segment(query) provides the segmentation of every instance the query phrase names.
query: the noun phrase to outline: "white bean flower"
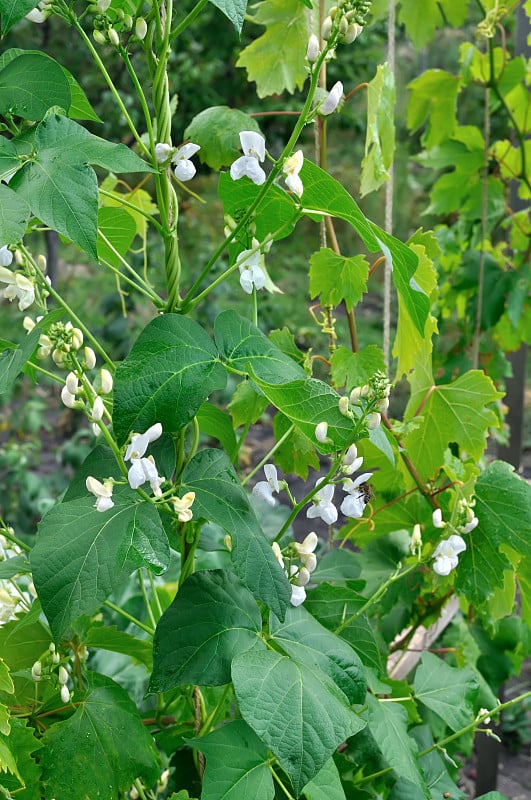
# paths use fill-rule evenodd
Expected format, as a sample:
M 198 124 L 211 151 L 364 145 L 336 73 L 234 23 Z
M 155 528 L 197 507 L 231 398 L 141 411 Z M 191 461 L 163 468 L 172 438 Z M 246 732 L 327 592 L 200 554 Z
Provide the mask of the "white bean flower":
M 169 500 L 178 516 L 179 521 L 184 522 L 188 522 L 193 518 L 193 514 L 191 507 L 195 499 L 195 492 L 191 491 L 184 494 L 182 498 L 177 497 L 173 497 Z
M 18 298 L 18 306 L 20 311 L 26 310 L 35 300 L 35 289 L 33 283 L 23 275 L 19 273 L 14 273 L 0 265 L 0 282 L 7 284 L 2 296 L 11 301 Z
M 362 473 L 353 481 L 350 479 L 345 480 L 343 484 L 343 489 L 348 493 L 341 505 L 341 512 L 346 516 L 352 518 L 362 518 L 366 506 L 370 498 L 370 493 L 365 485 L 367 481 L 372 475 L 372 473 Z
M 5 267 L 9 267 L 13 260 L 13 253 L 9 250 L 7 245 L 3 245 L 5 246 L 0 247 L 0 266 Z
M 132 459 L 132 464 L 128 472 L 128 482 L 132 489 L 137 489 L 146 482 L 149 482 L 151 489 L 156 497 L 162 497 L 162 492 L 160 487 L 166 478 L 159 476 L 155 462 L 152 456 Z
M 91 476 L 86 477 L 86 487 L 89 492 L 93 494 L 96 498 L 95 506 L 97 511 L 104 512 L 112 508 L 114 504 L 112 497 L 114 482 L 111 478 L 104 480 L 103 483 Z
M 133 433 L 131 437 L 131 441 L 124 456 L 125 460 L 131 460 L 143 457 L 150 443 L 159 438 L 162 434 L 162 426 L 160 423 L 156 423 L 141 434 Z
M 337 520 L 338 514 L 337 510 L 332 501 L 334 495 L 335 487 L 331 484 L 327 484 L 318 492 L 312 498 L 313 505 L 308 509 L 306 514 L 308 518 L 316 518 L 320 517 L 326 524 L 332 524 Z M 319 478 L 315 485 L 320 485 L 324 478 Z
M 252 294 L 254 287 L 257 291 L 264 288 L 266 284 L 266 276 L 261 266 L 262 260 L 262 256 L 259 250 L 244 250 L 237 257 L 237 263 L 240 273 L 240 284 L 243 290 L 248 294 Z
M 267 481 L 258 481 L 253 488 L 252 493 L 253 495 L 261 498 L 271 506 L 276 506 L 276 501 L 273 496 L 273 492 L 278 493 L 280 492 L 280 485 L 278 480 L 277 469 L 273 464 L 266 464 L 264 467 L 264 473 Z
M 343 474 L 350 475 L 359 470 L 363 463 L 363 457 L 357 455 L 357 448 L 355 444 L 352 444 L 347 450 L 344 457 L 343 457 L 341 470 Z
M 304 159 L 302 150 L 298 150 L 283 162 L 283 171 L 286 177 L 285 180 L 287 188 L 300 198 L 302 196 L 304 189 L 302 181 L 299 175 L 302 168 Z
M 230 176 L 234 181 L 246 176 L 257 185 L 261 185 L 265 182 L 266 176 L 264 171 L 259 164 L 265 160 L 265 140 L 262 135 L 254 131 L 241 131 L 239 135 L 242 150 L 244 155 L 237 159 L 231 166 L 230 171 Z
M 177 179 L 183 182 L 191 180 L 196 173 L 196 167 L 190 159 L 194 155 L 200 150 L 200 146 L 193 143 L 188 143 L 181 146 L 172 157 L 171 162 L 174 166 L 174 173 Z
M 336 110 L 343 95 L 343 85 L 341 81 L 337 81 L 332 88 L 327 96 L 322 103 L 318 110 L 321 115 L 328 115 L 332 113 Z
M 466 545 L 461 536 L 454 534 L 445 540 L 438 543 L 432 557 L 435 559 L 433 568 L 436 573 L 441 576 L 447 576 L 458 564 L 458 555 L 466 550 Z

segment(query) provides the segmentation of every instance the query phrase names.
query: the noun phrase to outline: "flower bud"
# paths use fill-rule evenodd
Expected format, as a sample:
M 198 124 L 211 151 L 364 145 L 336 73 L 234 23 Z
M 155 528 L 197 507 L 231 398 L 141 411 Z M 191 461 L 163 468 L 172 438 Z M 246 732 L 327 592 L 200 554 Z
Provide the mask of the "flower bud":
M 350 396 L 350 403 L 352 404 L 356 404 L 360 398 L 361 394 L 361 387 L 356 387 L 351 391 Z
M 39 682 L 41 680 L 42 670 L 42 666 L 40 661 L 36 661 L 33 665 L 31 671 L 31 673 L 32 677 L 35 682 Z
M 57 366 L 63 366 L 64 364 L 64 352 L 56 348 L 56 349 L 53 350 L 52 355 L 52 359 Z
M 131 15 L 125 12 L 123 22 L 124 22 L 124 26 L 126 30 L 130 30 L 133 26 L 133 19 Z
M 162 164 L 168 161 L 174 150 L 174 149 L 170 144 L 164 143 L 157 143 L 155 146 L 155 158 L 158 163 Z
M 326 443 L 328 438 L 327 436 L 328 432 L 328 424 L 326 421 L 322 421 L 316 426 L 315 431 L 315 436 L 318 442 Z
M 83 344 L 83 335 L 82 331 L 78 328 L 72 328 L 72 337 L 71 344 L 72 348 L 76 351 L 80 349 Z
M 309 583 L 310 579 L 310 573 L 306 567 L 301 567 L 296 577 L 295 581 L 298 586 L 305 586 Z
M 52 657 L 52 662 L 55 666 L 56 665 L 59 663 L 60 659 L 61 658 L 59 653 L 55 652 Z
M 304 565 L 308 571 L 310 573 L 314 571 L 317 565 L 317 558 L 314 552 L 301 556 L 301 560 Z
M 338 10 L 339 10 L 337 5 L 335 5 L 331 7 L 329 11 L 329 14 L 332 20 L 334 20 L 337 14 Z
M 69 677 L 68 673 L 64 666 L 60 666 L 59 668 L 58 675 L 58 680 L 61 685 L 66 685 L 68 681 L 68 677 Z
M 103 418 L 105 407 L 101 396 L 97 396 L 94 402 L 91 413 L 91 417 L 94 422 L 99 421 Z
M 333 21 L 331 17 L 327 16 L 324 20 L 321 29 L 321 36 L 324 41 L 328 40 L 332 31 Z
M 31 317 L 27 316 L 25 316 L 23 320 L 23 328 L 29 333 L 32 331 L 35 326 L 35 323 Z
M 111 0 L 97 0 L 96 5 L 97 9 L 100 14 L 104 14 L 107 11 L 111 4 Z
M 56 649 L 54 642 L 50 643 L 49 648 L 48 648 L 50 653 L 55 653 Z
M 340 21 L 339 28 L 339 32 L 341 36 L 345 36 L 348 30 L 348 22 L 346 18 L 342 17 Z
M 102 31 L 98 30 L 94 30 L 92 35 L 95 42 L 102 45 L 106 44 L 107 41 L 105 35 Z
M 226 534 L 224 538 L 224 544 L 228 551 L 231 552 L 233 546 L 232 542 L 232 538 L 230 534 Z
M 119 36 L 117 32 L 114 28 L 110 27 L 107 32 L 108 37 L 109 41 L 113 46 L 118 47 L 120 43 Z
M 135 28 L 135 34 L 139 40 L 143 40 L 147 33 L 147 24 L 145 19 L 141 17 L 136 19 Z
M 62 702 L 66 704 L 70 701 L 70 692 L 67 686 L 65 685 L 61 686 L 60 694 Z
M 345 396 L 341 396 L 338 404 L 340 413 L 344 416 L 350 416 L 349 399 Z
M 381 422 L 381 414 L 378 412 L 373 412 L 367 416 L 367 429 L 372 430 L 379 426 Z
M 87 369 L 91 369 L 95 367 L 96 363 L 96 356 L 92 348 L 88 347 L 84 347 L 84 352 L 85 364 Z
M 332 113 L 336 110 L 343 95 L 343 84 L 338 80 L 334 85 L 325 99 L 322 103 L 319 109 L 319 113 L 326 116 Z
M 411 550 L 414 552 L 422 547 L 422 543 L 421 530 L 420 526 L 417 522 L 414 526 L 411 541 Z
M 79 381 L 77 376 L 74 372 L 70 372 L 67 376 L 65 385 L 67 390 L 71 395 L 75 395 L 79 388 Z
M 432 521 L 435 528 L 444 528 L 446 524 L 443 520 L 442 515 L 442 511 L 440 508 L 436 508 L 433 512 L 432 517 Z
M 102 368 L 100 374 L 100 378 L 101 390 L 102 394 L 108 394 L 112 391 L 113 387 L 113 378 L 108 369 Z
M 99 436 L 101 432 L 100 427 L 96 424 L 98 423 L 92 423 L 91 427 L 94 436 Z
M 363 32 L 363 27 L 355 22 L 349 25 L 346 33 L 344 36 L 343 40 L 345 44 L 350 44 L 354 42 L 359 36 Z
M 309 39 L 308 43 L 306 56 L 308 61 L 311 63 L 315 62 L 319 56 L 320 51 L 319 46 L 319 40 L 317 36 L 312 33 Z
M 75 408 L 76 404 L 76 400 L 75 395 L 71 393 L 65 384 L 61 392 L 61 399 L 63 403 L 66 407 L 71 409 Z
M 36 263 L 43 273 L 45 273 L 47 269 L 47 262 L 46 258 L 43 254 L 39 254 L 36 258 Z

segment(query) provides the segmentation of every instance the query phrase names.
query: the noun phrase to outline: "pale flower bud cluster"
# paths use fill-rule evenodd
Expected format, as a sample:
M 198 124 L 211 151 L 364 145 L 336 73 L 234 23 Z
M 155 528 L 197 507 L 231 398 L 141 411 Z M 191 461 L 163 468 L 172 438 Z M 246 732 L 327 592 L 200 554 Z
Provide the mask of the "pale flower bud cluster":
M 321 36 L 326 42 L 332 38 L 336 41 L 350 44 L 356 40 L 363 30 L 365 22 L 365 18 L 371 6 L 370 0 L 339 0 L 338 3 L 330 8 L 328 15 L 324 20 L 321 29 Z
M 195 499 L 195 492 L 191 491 L 184 494 L 182 498 L 176 497 L 172 497 L 169 501 L 172 506 L 180 522 L 188 522 L 193 518 L 193 514 L 191 507 Z
M 291 586 L 291 604 L 296 607 L 302 604 L 306 598 L 305 586 L 310 582 L 311 576 L 317 565 L 317 558 L 315 553 L 318 543 L 318 536 L 312 531 L 305 538 L 302 543 L 295 542 L 288 546 L 283 553 L 277 542 L 273 542 L 272 549 L 277 561 L 288 576 Z M 299 563 L 296 563 L 295 558 Z

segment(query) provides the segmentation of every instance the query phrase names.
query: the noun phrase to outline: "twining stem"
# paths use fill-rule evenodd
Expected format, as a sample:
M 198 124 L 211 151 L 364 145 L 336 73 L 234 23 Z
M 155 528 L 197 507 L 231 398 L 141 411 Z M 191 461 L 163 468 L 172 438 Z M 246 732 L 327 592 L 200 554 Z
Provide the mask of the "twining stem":
M 137 570 L 137 575 L 146 610 L 150 620 L 153 630 L 156 628 L 156 622 L 151 606 L 144 582 L 142 571 L 142 569 Z
M 232 687 L 232 683 L 227 683 L 216 705 L 205 720 L 198 734 L 199 737 L 203 736 L 213 728 L 217 722 L 220 715 L 223 711 L 223 706 L 228 694 Z
M 161 298 L 150 288 L 121 255 L 116 249 L 105 235 L 98 229 L 99 234 L 102 240 L 125 268 L 136 277 L 136 281 L 125 275 L 111 263 L 105 259 L 101 259 L 104 264 L 122 280 L 131 286 L 137 291 L 142 294 L 156 305 L 161 304 Z
M 119 606 L 115 604 L 109 600 L 108 600 L 103 603 L 113 611 L 126 619 L 138 627 L 143 630 L 151 636 L 153 636 L 154 632 L 154 628 L 150 627 L 131 615 L 126 611 Z
M 289 800 L 295 800 L 295 799 L 273 768 L 272 764 L 268 764 L 269 768 L 272 775 L 275 781 L 276 781 L 280 788 Z
M 481 224 L 481 240 L 478 270 L 477 300 L 476 315 L 472 348 L 472 369 L 478 369 L 481 332 L 481 324 L 485 278 L 486 240 L 487 234 L 487 225 L 489 174 L 490 118 L 490 88 L 485 89 L 484 106 L 484 159 L 482 179 Z M 494 67 L 491 63 L 491 72 Z

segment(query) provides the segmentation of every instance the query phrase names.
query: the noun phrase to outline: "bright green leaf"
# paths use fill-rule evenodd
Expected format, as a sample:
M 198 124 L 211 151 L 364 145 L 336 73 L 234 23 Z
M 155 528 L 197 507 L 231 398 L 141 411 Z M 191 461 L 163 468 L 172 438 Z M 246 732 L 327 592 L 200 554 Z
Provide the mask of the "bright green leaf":
M 421 725 L 412 729 L 410 733 L 417 743 L 418 748 L 421 752 L 433 747 L 433 750 L 420 757 L 420 763 L 422 767 L 427 784 L 431 792 L 432 797 L 447 797 L 449 792 L 451 800 L 466 800 L 466 796 L 464 792 L 460 790 L 450 776 L 447 767 L 447 763 L 442 756 L 434 746 L 434 742 L 432 734 L 428 725 Z
M 138 495 L 128 488 L 113 492 L 114 507 L 104 512 L 97 511 L 90 496 L 58 504 L 45 515 L 39 525 L 37 540 L 30 557 L 34 581 L 45 612 L 55 637 L 59 638 L 69 625 L 81 615 L 93 613 L 129 574 L 141 566 L 148 566 L 158 573 L 163 572 L 169 562 L 169 546 L 157 510 L 150 502 L 137 502 Z
M 10 671 L 8 665 L 0 657 L 0 691 L 12 694 L 14 691 L 13 681 L 12 680 L 9 673 Z
M 225 411 L 209 403 L 203 403 L 196 416 L 202 433 L 219 441 L 231 459 L 237 448 L 237 443 L 230 417 Z
M 236 65 L 247 70 L 248 80 L 256 82 L 258 96 L 262 98 L 274 94 L 281 94 L 285 89 L 292 95 L 296 88 L 301 89 L 307 77 L 306 52 L 309 34 L 307 12 L 303 4 L 297 0 L 265 0 L 256 6 L 256 13 L 251 17 L 254 24 L 266 26 L 266 31 L 241 52 Z
M 161 692 L 183 684 L 220 685 L 229 683 L 231 679 L 231 664 L 234 657 L 257 643 L 257 635 L 261 628 L 261 614 L 254 598 L 233 573 L 226 570 L 204 570 L 191 575 L 181 587 L 173 602 L 166 610 L 157 624 L 153 645 L 154 670 L 149 685 L 149 692 Z
M 304 788 L 303 794 L 306 800 L 347 800 L 344 791 L 338 769 L 333 759 L 329 759 L 319 772 Z
M 167 432 L 175 432 L 183 428 L 195 415 L 202 404 L 213 390 L 224 387 L 226 377 L 225 370 L 218 362 L 217 351 L 212 341 L 201 326 L 193 320 L 178 314 L 167 314 L 153 319 L 141 333 L 129 354 L 117 369 L 114 386 L 114 410 L 113 419 L 115 436 L 122 445 L 130 432 L 142 432 L 158 421 Z
M 439 69 L 430 69 L 411 82 L 408 87 L 411 91 L 407 114 L 407 123 L 409 130 L 414 132 L 427 123 L 426 129 L 422 137 L 422 142 L 426 148 L 430 148 L 451 136 L 456 126 L 456 105 L 459 88 L 459 79 L 449 73 Z
M 345 387 L 348 393 L 353 388 L 367 384 L 377 371 L 385 372 L 385 365 L 383 352 L 379 346 L 375 345 L 365 346 L 355 353 L 340 345 L 333 353 L 331 359 L 331 369 L 334 386 Z
M 88 686 L 85 697 L 74 694 L 76 712 L 66 720 L 50 726 L 42 737 L 44 746 L 41 759 L 46 785 L 53 787 L 53 796 L 58 800 L 86 800 L 90 798 L 117 797 L 128 791 L 135 778 L 142 778 L 148 786 L 156 783 L 160 775 L 159 758 L 153 739 L 144 725 L 136 707 L 126 691 L 107 677 L 89 672 L 85 679 Z
M 220 728 L 207 736 L 189 742 L 206 755 L 206 767 L 203 781 L 202 800 L 267 800 L 273 800 L 275 793 L 272 775 L 268 763 L 267 749 L 254 732 L 243 720 L 236 720 Z
M 377 66 L 376 76 L 368 84 L 368 95 L 367 130 L 365 148 L 365 153 L 362 163 L 360 192 L 362 196 L 379 189 L 382 184 L 389 179 L 389 169 L 393 161 L 395 144 L 394 115 L 395 93 L 395 86 L 394 75 L 387 63 Z
M 415 673 L 414 685 L 415 697 L 428 708 L 442 718 L 451 730 L 456 732 L 470 724 L 474 717 L 474 701 L 477 695 L 479 686 L 473 671 L 467 668 L 455 668 L 450 666 L 440 658 L 426 651 L 422 656 L 421 662 Z
M 17 21 L 21 19 L 35 7 L 34 0 L 0 0 L 1 33 L 4 37 L 9 30 Z
M 62 68 L 68 80 L 71 93 L 71 103 L 68 112 L 69 119 L 83 120 L 97 122 L 102 122 L 101 118 L 98 116 L 92 107 L 84 91 L 74 77 L 63 66 Z
M 240 33 L 242 28 L 246 10 L 247 8 L 248 0 L 210 0 L 211 3 L 224 13 L 227 18 L 232 22 L 238 33 Z
M 6 185 L 2 183 L 0 186 L 0 241 L 4 244 L 16 244 L 24 235 L 30 214 L 30 209 L 27 203 L 14 192 Z
M 88 647 L 124 654 L 130 657 L 136 662 L 144 664 L 150 672 L 153 664 L 152 649 L 151 642 L 138 639 L 132 635 L 111 625 L 105 625 L 102 623 L 94 623 L 88 630 L 86 635 L 83 640 L 84 645 Z
M 254 385 L 248 380 L 243 380 L 238 385 L 233 397 L 228 406 L 233 422 L 234 429 L 248 423 L 253 424 L 260 418 L 270 402 L 252 386 Z
M 0 786 L 21 800 L 41 800 L 41 768 L 37 764 L 33 755 L 43 744 L 35 737 L 33 728 L 27 725 L 27 720 L 11 718 L 10 723 L 11 729 L 8 737 L 0 733 Z M 6 753 L 8 773 L 2 774 L 6 767 Z
M 232 538 L 232 558 L 235 570 L 240 580 L 278 616 L 283 619 L 291 592 L 287 579 L 273 554 L 270 544 L 264 535 L 227 455 L 221 450 L 208 449 L 198 452 L 185 468 L 182 478 L 182 491 L 195 491 L 193 509 L 194 517 L 203 518 L 223 528 Z
M 294 662 L 274 651 L 253 649 L 242 654 L 234 660 L 232 670 L 233 683 L 242 716 L 262 740 L 273 752 L 291 779 L 296 795 L 322 768 L 340 743 L 362 729 L 365 724 L 351 709 L 345 696 L 325 674 Z
M 416 48 L 420 48 L 433 39 L 436 29 L 444 26 L 447 22 L 454 27 L 458 27 L 464 24 L 468 13 L 468 0 L 424 0 L 421 14 L 416 0 L 400 0 L 400 8 L 398 18 L 399 22 L 405 26 L 407 34 Z
M 119 208 L 102 207 L 98 209 L 98 238 L 97 243 L 98 259 L 107 261 L 119 269 L 121 262 L 115 251 L 123 257 L 128 251 L 136 234 L 136 227 L 135 220 L 125 209 Z
M 58 63 L 43 53 L 33 52 L 17 56 L 0 70 L 0 114 L 5 115 L 10 113 L 28 120 L 42 120 L 50 108 L 56 106 L 68 112 L 71 101 L 71 92 L 68 79 Z
M 18 169 L 22 166 L 22 162 L 19 156 L 18 150 L 13 140 L 8 139 L 4 136 L 0 136 L 0 180 L 4 180 L 8 178 Z M 4 209 L 3 214 L 8 214 Z
M 185 130 L 184 135 L 185 139 L 189 139 L 200 146 L 199 156 L 201 161 L 213 169 L 218 170 L 225 166 L 230 166 L 241 154 L 241 148 L 239 136 L 240 131 L 254 131 L 260 133 L 260 127 L 254 118 L 237 109 L 226 106 L 215 106 L 206 109 L 195 116 Z
M 361 300 L 363 295 L 367 290 L 367 284 L 369 265 L 364 256 L 360 255 L 348 258 L 336 253 L 330 249 L 324 247 L 310 257 L 310 295 L 312 299 L 319 295 L 322 304 L 337 306 L 344 300 L 347 310 L 350 311 Z

